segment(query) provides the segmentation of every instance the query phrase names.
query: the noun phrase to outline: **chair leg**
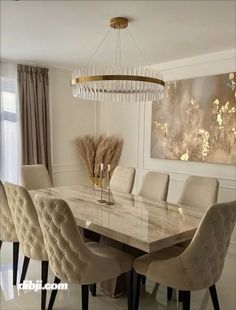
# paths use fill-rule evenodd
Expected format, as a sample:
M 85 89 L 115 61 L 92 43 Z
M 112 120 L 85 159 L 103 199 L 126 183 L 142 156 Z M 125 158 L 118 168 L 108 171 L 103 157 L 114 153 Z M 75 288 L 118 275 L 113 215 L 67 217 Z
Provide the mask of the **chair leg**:
M 48 310 L 52 310 L 53 308 L 53 307 L 56 297 L 58 290 L 59 289 L 53 289 L 51 293 L 50 299 L 48 307 Z M 55 277 L 54 282 L 54 284 L 59 284 L 61 281 L 59 278 Z
M 19 242 L 13 242 L 13 285 L 16 285 L 17 281 L 17 276 L 18 264 L 19 248 Z
M 171 287 L 167 287 L 167 300 L 170 301 L 172 300 L 173 289 Z
M 216 289 L 215 285 L 214 285 L 209 288 L 209 289 L 213 305 L 214 309 L 215 310 L 220 310 L 220 308 L 218 298 Z
M 146 276 L 143 276 L 142 274 L 141 278 L 141 282 L 144 286 L 146 283 Z
M 89 285 L 90 292 L 92 296 L 96 296 L 96 284 L 93 284 Z
M 133 284 L 132 286 L 133 282 L 133 268 L 132 270 L 126 273 L 126 277 L 127 289 L 127 298 L 128 306 L 128 310 L 132 310 L 132 305 L 133 301 L 132 294 L 133 293 L 132 290 Z
M 26 274 L 28 267 L 30 259 L 31 258 L 29 258 L 25 256 L 24 259 L 22 271 L 20 280 L 20 284 L 21 282 L 22 284 L 25 279 Z
M 141 275 L 137 273 L 134 270 L 133 272 L 133 297 L 132 295 L 133 299 L 133 310 L 138 310 L 139 305 L 140 289 L 141 279 Z
M 0 249 L 1 251 L 2 242 L 0 239 Z
M 42 263 L 42 283 L 41 300 L 41 310 L 45 310 L 46 308 L 46 302 L 47 290 L 43 289 L 44 285 L 47 283 L 48 273 L 48 261 L 44 261 L 40 262 Z
M 190 310 L 190 307 L 191 295 L 190 291 L 180 291 L 182 292 L 183 304 L 183 310 Z
M 178 291 L 178 301 L 181 302 L 183 301 L 183 296 L 182 291 Z
M 89 298 L 89 285 L 81 285 L 82 295 L 82 310 L 88 310 Z

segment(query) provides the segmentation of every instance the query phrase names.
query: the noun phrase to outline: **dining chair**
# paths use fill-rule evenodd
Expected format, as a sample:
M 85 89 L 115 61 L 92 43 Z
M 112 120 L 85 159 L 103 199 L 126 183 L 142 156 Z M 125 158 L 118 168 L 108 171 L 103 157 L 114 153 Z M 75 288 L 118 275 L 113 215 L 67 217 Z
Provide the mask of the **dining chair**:
M 205 212 L 208 207 L 217 202 L 218 193 L 219 189 L 219 182 L 217 178 L 210 177 L 196 176 L 189 176 L 186 180 L 182 191 L 178 200 L 178 204 L 180 204 L 194 207 L 198 208 L 202 208 Z
M 188 176 L 184 183 L 183 189 L 181 193 L 177 203 L 182 205 L 186 205 L 194 208 L 202 210 L 204 213 L 208 207 L 212 206 L 213 204 L 217 202 L 218 193 L 219 189 L 219 182 L 217 178 L 210 177 L 196 176 Z M 183 248 L 187 248 L 192 240 L 187 240 L 183 242 L 177 244 Z M 167 299 L 170 301 L 172 298 L 173 289 L 169 287 L 167 289 Z M 179 293 L 179 301 L 182 301 L 182 295 L 183 294 Z
M 117 166 L 115 169 L 111 178 L 110 185 L 111 191 L 113 191 L 123 193 L 127 193 L 127 194 L 131 193 L 133 188 L 135 176 L 135 172 L 136 172 L 135 168 L 131 167 Z
M 42 232 L 40 227 L 36 210 L 33 202 L 28 191 L 24 188 L 15 184 L 7 183 L 4 184 L 6 191 L 7 197 L 13 220 L 16 229 L 16 233 L 20 243 L 22 251 L 25 257 L 24 258 L 22 273 L 20 283 L 24 283 L 23 282 L 25 278 L 30 259 L 41 261 L 42 272 L 41 276 L 42 284 L 43 287 L 47 283 L 48 271 L 48 258 L 47 253 L 45 249 L 43 237 Z M 44 310 L 46 305 L 46 290 L 41 290 L 41 309 Z
M 181 291 L 183 298 L 183 310 L 190 310 L 190 301 L 191 291 L 194 291 L 209 288 L 214 310 L 220 310 L 215 283 L 219 280 L 223 269 L 225 257 L 227 253 L 231 237 L 236 221 L 236 199 L 235 201 L 216 204 L 208 208 L 189 246 L 181 252 L 181 247 L 173 247 L 171 256 L 169 251 L 162 250 L 153 254 L 147 254 L 138 258 L 134 262 L 133 295 L 133 310 L 137 310 L 139 302 L 140 284 L 141 275 L 145 275 L 148 278 L 165 286 L 174 288 Z
M 36 199 L 36 207 L 38 214 L 40 225 L 43 232 L 45 246 L 48 253 L 49 261 L 51 268 L 56 276 L 54 283 L 58 283 L 62 280 L 67 282 L 80 284 L 82 292 L 82 310 L 87 310 L 89 299 L 88 292 L 89 286 L 101 281 L 107 280 L 115 277 L 123 273 L 127 273 L 128 291 L 128 309 L 131 310 L 132 306 L 132 300 L 131 296 L 132 288 L 132 269 L 133 257 L 123 252 L 113 248 L 105 246 L 95 242 L 85 243 L 78 229 L 73 215 L 68 205 L 64 200 L 38 196 Z M 52 310 L 56 295 L 58 291 L 53 289 L 50 300 L 48 310 Z
M 19 250 L 19 240 L 18 240 L 15 228 L 10 209 L 8 203 L 6 193 L 3 185 L 1 181 L 0 182 L 0 248 L 1 250 L 2 242 L 12 242 L 13 244 L 13 285 L 16 285 L 17 281 L 18 262 Z
M 204 212 L 212 205 L 217 202 L 218 193 L 219 189 L 219 183 L 218 179 L 211 177 L 194 176 L 190 176 L 185 180 L 184 186 L 177 203 L 182 205 L 186 205 L 192 207 L 203 210 Z M 178 246 L 187 247 L 191 240 L 189 240 L 178 244 Z
M 22 184 L 25 189 L 30 190 L 34 190 L 53 187 L 53 185 L 51 180 L 47 169 L 45 165 L 39 164 L 35 165 L 23 165 L 21 168 L 21 172 Z
M 138 194 L 139 195 L 145 198 L 153 200 L 162 201 L 166 201 L 168 193 L 169 183 L 170 178 L 168 174 L 153 171 L 147 172 L 144 177 L 140 190 Z M 142 283 L 144 284 L 146 283 L 146 279 L 143 275 L 142 278 Z
M 141 190 L 140 188 L 139 195 L 141 196 L 152 200 L 165 201 L 167 200 L 168 189 L 169 185 L 169 180 L 170 178 L 168 174 L 157 172 L 152 171 L 147 173 L 146 174 L 142 183 Z

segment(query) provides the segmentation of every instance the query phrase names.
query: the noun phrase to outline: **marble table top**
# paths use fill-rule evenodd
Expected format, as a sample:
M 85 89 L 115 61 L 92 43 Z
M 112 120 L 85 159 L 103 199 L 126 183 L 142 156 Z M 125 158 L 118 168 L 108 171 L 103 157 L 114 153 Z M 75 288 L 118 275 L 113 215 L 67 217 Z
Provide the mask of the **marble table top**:
M 37 194 L 62 199 L 66 201 L 71 209 L 76 221 L 79 226 L 90 230 L 128 245 L 149 253 L 153 252 L 192 238 L 198 226 L 203 215 L 203 211 L 189 207 L 166 202 L 154 201 L 149 200 L 142 197 L 128 194 L 112 193 L 112 200 L 114 205 L 109 206 L 104 203 L 102 204 L 97 201 L 100 199 L 100 189 L 86 186 L 77 185 L 73 186 L 56 187 L 49 189 L 45 189 L 34 191 L 30 191 L 33 200 Z M 108 200 L 108 193 L 104 192 L 104 198 Z

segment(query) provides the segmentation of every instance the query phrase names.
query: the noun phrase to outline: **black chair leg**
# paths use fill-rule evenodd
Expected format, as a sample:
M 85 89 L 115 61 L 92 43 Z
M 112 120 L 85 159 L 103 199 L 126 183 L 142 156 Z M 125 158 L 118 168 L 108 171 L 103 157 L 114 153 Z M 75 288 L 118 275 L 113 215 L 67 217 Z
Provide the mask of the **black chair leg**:
M 132 292 L 133 284 L 133 268 L 132 270 L 126 273 L 126 277 L 127 289 L 127 298 L 128 306 L 128 310 L 132 310 L 132 305 L 133 301 L 132 294 L 133 296 Z
M 93 284 L 89 285 L 90 292 L 92 296 L 96 296 L 96 284 Z
M 180 291 L 182 292 L 183 304 L 183 310 L 190 310 L 190 307 L 191 295 L 190 291 Z
M 43 289 L 44 285 L 47 283 L 48 273 L 48 261 L 42 261 L 42 283 L 41 300 L 41 310 L 45 310 L 46 308 L 46 302 L 47 290 Z
M 214 285 L 209 288 L 209 289 L 213 305 L 214 309 L 215 310 L 220 310 L 220 308 L 218 298 L 216 289 L 215 285 Z
M 0 239 L 0 249 L 1 251 L 2 242 Z
M 183 296 L 182 291 L 178 291 L 178 301 L 181 302 L 183 301 Z
M 82 295 L 82 310 L 88 310 L 89 298 L 89 285 L 81 285 Z
M 48 310 L 52 310 L 53 308 L 53 307 L 56 297 L 58 290 L 59 289 L 53 289 L 51 293 L 50 299 L 48 307 Z M 55 277 L 54 282 L 54 284 L 59 284 L 61 281 L 59 278 Z
M 13 242 L 13 285 L 16 285 L 17 281 L 17 277 L 18 263 L 19 247 L 19 242 Z
M 133 297 L 132 295 L 133 299 L 133 309 L 131 310 L 138 310 L 139 304 L 140 292 L 141 276 L 141 275 L 137 273 L 134 270 L 133 273 Z
M 143 276 L 142 274 L 141 278 L 141 282 L 144 286 L 146 283 L 146 276 Z
M 170 301 L 172 300 L 173 289 L 171 287 L 167 287 L 167 300 Z
M 24 283 L 22 282 L 26 279 L 25 278 L 27 271 L 30 259 L 31 258 L 29 258 L 25 256 L 24 259 L 22 271 L 20 281 L 20 283 Z

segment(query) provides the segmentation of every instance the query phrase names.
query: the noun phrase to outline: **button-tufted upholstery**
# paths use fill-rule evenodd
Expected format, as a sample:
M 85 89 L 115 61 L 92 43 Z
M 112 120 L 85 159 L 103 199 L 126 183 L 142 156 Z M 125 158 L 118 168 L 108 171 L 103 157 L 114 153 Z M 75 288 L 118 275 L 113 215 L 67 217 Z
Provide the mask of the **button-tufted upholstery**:
M 18 238 L 22 247 L 23 254 L 27 257 L 33 259 L 45 261 L 48 260 L 47 254 L 44 245 L 43 237 L 42 232 L 40 227 L 36 210 L 32 200 L 27 190 L 20 186 L 13 184 L 9 183 L 5 183 L 5 187 L 8 201 L 12 216 Z
M 13 285 L 16 285 L 17 281 L 18 258 L 19 254 L 19 243 L 11 212 L 10 208 L 9 207 L 5 190 L 3 185 L 1 181 L 0 182 L 0 248 L 1 250 L 2 242 L 12 242 L 13 244 Z
M 110 182 L 110 186 L 111 190 L 115 192 L 126 193 L 131 193 L 133 188 L 135 176 L 135 168 L 131 167 L 129 167 L 117 166 L 114 171 Z
M 1 181 L 0 182 L 0 239 L 1 241 L 14 242 L 18 242 L 17 234 L 16 233 L 15 226 L 13 222 L 12 216 L 8 203 L 7 198 L 4 187 Z
M 139 194 L 141 196 L 149 199 L 162 201 L 166 201 L 168 192 L 169 182 L 169 175 L 164 173 L 154 172 L 149 172 L 145 175 Z
M 142 274 L 145 272 L 145 275 L 152 280 L 161 284 L 180 290 L 187 291 L 198 290 L 211 287 L 213 285 L 217 282 L 221 275 L 224 264 L 225 257 L 229 246 L 231 235 L 235 225 L 236 219 L 236 201 L 216 204 L 209 208 L 201 222 L 197 231 L 188 248 L 183 251 L 182 254 L 178 255 L 178 250 L 173 254 L 174 258 L 164 259 L 158 259 L 158 251 L 156 254 L 156 260 L 150 259 L 150 255 L 148 254 L 135 260 L 134 265 L 135 272 Z M 146 267 L 142 266 L 146 261 Z
M 202 208 L 204 211 L 213 204 L 217 202 L 218 193 L 219 187 L 219 182 L 216 178 L 197 176 L 189 176 L 186 180 L 184 184 L 184 187 L 178 201 L 179 204 L 185 205 Z
M 28 190 L 34 190 L 46 188 L 49 188 L 53 186 L 46 167 L 43 165 L 37 164 L 39 165 L 23 165 L 21 168 L 21 173 L 22 183 L 23 187 L 27 189 Z
M 132 257 L 129 255 L 118 250 L 107 247 L 93 242 L 85 244 L 76 225 L 74 217 L 69 207 L 65 201 L 58 199 L 52 199 L 38 196 L 36 204 L 40 224 L 43 232 L 46 249 L 48 253 L 49 261 L 50 265 L 56 276 L 60 279 L 75 283 L 86 284 L 91 284 L 110 279 L 119 275 L 132 269 Z

